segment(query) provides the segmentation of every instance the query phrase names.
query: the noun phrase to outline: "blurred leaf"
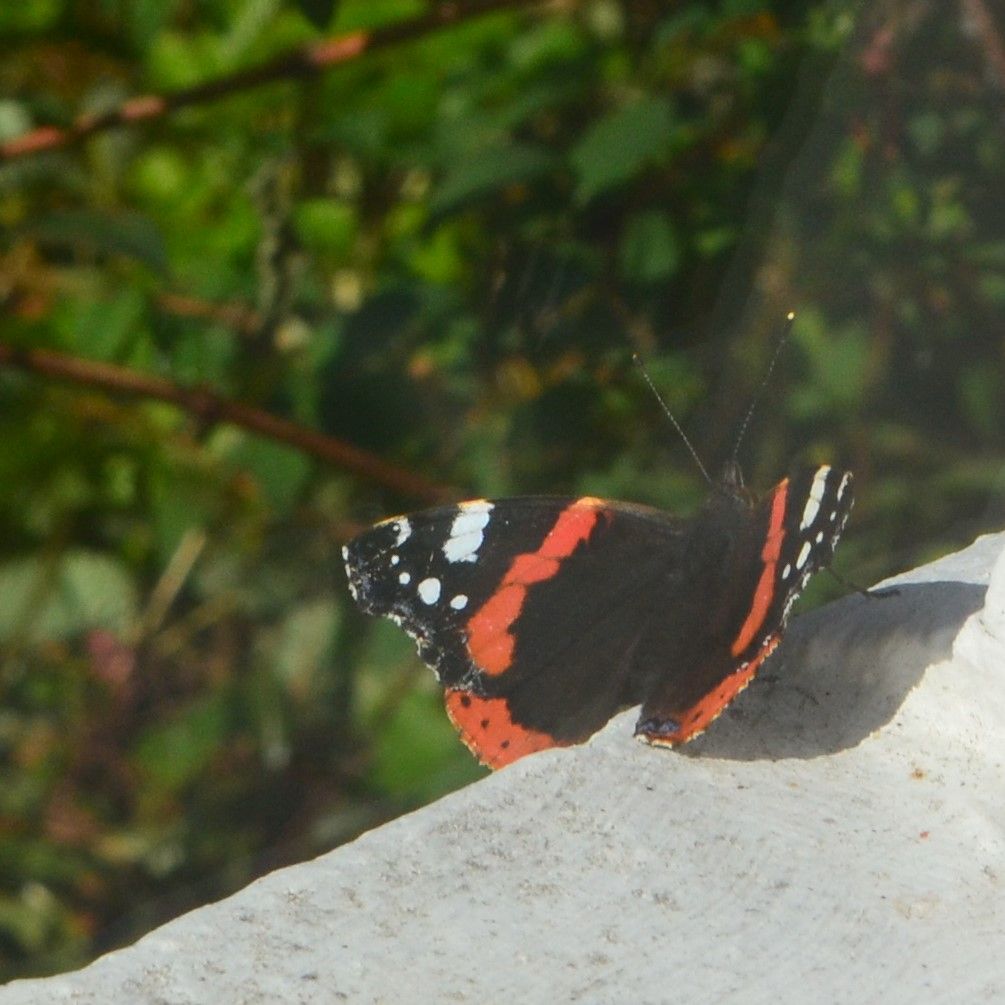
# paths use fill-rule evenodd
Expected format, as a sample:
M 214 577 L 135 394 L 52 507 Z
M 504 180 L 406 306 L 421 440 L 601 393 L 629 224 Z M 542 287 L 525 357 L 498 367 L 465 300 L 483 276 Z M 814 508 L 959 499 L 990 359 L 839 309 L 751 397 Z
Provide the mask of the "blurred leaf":
M 858 325 L 850 324 L 838 329 L 828 329 L 827 322 L 817 310 L 804 310 L 797 315 L 793 328 L 794 338 L 805 353 L 812 372 L 811 379 L 792 393 L 792 413 L 804 420 L 820 416 L 834 408 L 845 414 L 852 414 L 860 408 L 865 386 L 865 377 L 868 360 L 866 334 Z
M 194 326 L 178 333 L 172 346 L 171 360 L 173 377 L 180 384 L 195 387 L 206 387 L 226 391 L 238 352 L 232 333 L 222 328 L 207 328 Z
M 117 16 L 124 19 L 130 28 L 130 34 L 135 44 L 142 49 L 146 49 L 174 12 L 178 2 L 164 2 L 164 0 L 129 0 L 118 5 L 122 9 L 116 12 Z
M 667 214 L 657 211 L 636 214 L 628 219 L 619 249 L 619 265 L 625 278 L 635 282 L 650 283 L 666 280 L 676 272 L 680 264 L 681 250 L 678 237 Z
M 719 255 L 733 247 L 737 243 L 738 233 L 733 227 L 720 227 L 699 231 L 694 236 L 694 247 L 702 258 L 711 258 Z
M 464 261 L 457 229 L 446 224 L 435 229 L 427 239 L 416 244 L 412 251 L 411 267 L 417 275 L 427 282 L 447 286 L 458 281 L 463 273 Z
M 575 19 L 552 19 L 529 25 L 526 31 L 514 38 L 510 53 L 512 62 L 525 74 L 546 72 L 551 66 L 564 67 L 572 60 L 583 56 L 587 50 L 583 29 Z M 550 80 L 551 85 L 560 81 Z
M 433 217 L 450 212 L 493 193 L 504 187 L 527 182 L 553 170 L 557 162 L 555 156 L 542 149 L 525 145 L 513 145 L 486 150 L 463 159 L 452 167 L 438 186 L 430 202 L 429 211 Z
M 252 474 L 258 486 L 263 490 L 270 506 L 282 514 L 288 512 L 301 492 L 306 480 L 314 468 L 313 462 L 300 451 L 288 446 L 253 436 L 242 436 L 233 440 L 233 446 L 227 451 L 230 461 L 239 468 L 245 469 Z
M 62 6 L 61 0 L 34 0 L 30 3 L 0 4 L 0 34 L 20 32 L 39 32 L 54 25 L 58 21 Z
M 126 288 L 107 298 L 91 301 L 63 302 L 54 314 L 54 326 L 66 330 L 64 342 L 85 357 L 109 362 L 124 362 L 128 359 L 127 350 L 140 336 L 140 325 L 146 309 L 145 299 L 139 290 Z
M 106 555 L 73 549 L 53 561 L 37 557 L 31 557 L 0 565 L 0 640 L 10 640 L 20 632 L 26 632 L 29 638 L 54 640 L 74 637 L 91 628 L 106 628 L 116 632 L 125 632 L 135 621 L 137 600 L 135 588 L 128 570 L 123 563 Z
M 908 125 L 909 133 L 920 153 L 929 156 L 935 153 L 942 141 L 945 131 L 941 116 L 932 110 L 915 116 L 910 121 Z
M 60 929 L 64 914 L 56 897 L 41 883 L 28 883 L 23 885 L 17 896 L 0 896 L 0 931 L 5 937 L 29 952 L 41 950 Z
M 663 160 L 670 150 L 673 121 L 672 107 L 668 99 L 655 97 L 640 100 L 609 113 L 591 126 L 573 149 L 570 159 L 579 177 L 576 195 L 579 202 L 587 202 L 598 194 L 627 181 L 645 169 Z
M 375 724 L 376 740 L 373 750 L 372 782 L 387 792 L 400 795 L 418 791 L 428 794 L 434 791 L 437 778 L 459 756 L 468 757 L 443 710 L 441 694 L 424 690 L 407 694 L 393 711 L 389 719 Z M 485 772 L 473 764 L 469 773 L 473 778 Z M 403 749 L 408 751 L 408 757 L 400 756 Z
M 0 104 L 0 140 L 12 139 L 31 130 L 31 119 L 27 109 L 20 103 L 11 99 L 1 99 Z
M 212 524 L 212 511 L 208 502 L 181 466 L 176 467 L 166 463 L 155 467 L 148 472 L 146 490 L 150 517 L 156 545 L 156 552 L 162 564 L 168 562 L 174 554 L 183 536 L 192 528 L 200 529 Z
M 330 24 L 339 5 L 340 0 L 296 0 L 297 5 L 306 18 L 319 30 L 325 30 Z
M 296 224 L 299 237 L 306 247 L 320 252 L 344 256 L 348 253 L 355 238 L 357 226 L 355 209 L 344 201 L 330 198 L 303 201 L 298 206 L 296 212 Z
M 297 607 L 283 620 L 279 642 L 274 656 L 277 673 L 300 700 L 308 698 L 318 682 L 332 655 L 332 648 L 338 626 L 341 608 L 332 596 L 312 600 Z
M 999 437 L 1005 424 L 1005 414 L 1002 407 L 1002 382 L 999 373 L 981 366 L 968 368 L 962 371 L 959 378 L 961 399 L 971 425 L 984 436 L 990 438 Z
M 168 259 L 160 230 L 148 216 L 132 211 L 104 212 L 86 209 L 49 211 L 23 227 L 23 232 L 40 241 L 78 248 L 101 255 L 119 255 L 131 258 L 162 274 L 168 271 Z
M 952 238 L 964 239 L 973 231 L 973 223 L 965 206 L 960 202 L 950 198 L 938 198 L 931 207 L 928 223 L 929 231 L 934 239 L 941 240 Z
M 149 728 L 136 745 L 133 755 L 138 768 L 143 771 L 157 788 L 174 792 L 184 787 L 205 770 L 216 752 L 220 750 L 231 720 L 228 696 L 220 692 L 194 702 L 167 723 Z
M 841 195 L 847 198 L 852 198 L 860 192 L 863 178 L 864 162 L 864 155 L 862 149 L 852 141 L 848 140 L 842 146 L 831 167 L 831 174 L 833 183 Z

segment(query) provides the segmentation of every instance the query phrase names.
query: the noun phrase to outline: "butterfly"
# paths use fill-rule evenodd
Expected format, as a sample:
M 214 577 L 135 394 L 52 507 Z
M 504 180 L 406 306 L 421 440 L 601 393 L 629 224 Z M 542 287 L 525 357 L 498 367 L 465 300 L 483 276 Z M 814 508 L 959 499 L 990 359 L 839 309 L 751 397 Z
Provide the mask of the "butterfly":
M 409 634 L 445 689 L 446 710 L 467 746 L 486 765 L 498 769 L 533 751 L 585 741 L 623 707 L 642 705 L 634 735 L 650 744 L 672 747 L 702 733 L 749 681 L 780 640 L 793 603 L 812 574 L 829 564 L 853 503 L 852 474 L 827 465 L 798 468 L 760 499 L 745 489 L 738 465 L 731 460 L 694 517 L 681 518 L 655 508 L 597 498 L 523 497 L 470 501 L 386 519 L 349 542 L 343 550 L 350 591 L 364 613 L 389 617 Z

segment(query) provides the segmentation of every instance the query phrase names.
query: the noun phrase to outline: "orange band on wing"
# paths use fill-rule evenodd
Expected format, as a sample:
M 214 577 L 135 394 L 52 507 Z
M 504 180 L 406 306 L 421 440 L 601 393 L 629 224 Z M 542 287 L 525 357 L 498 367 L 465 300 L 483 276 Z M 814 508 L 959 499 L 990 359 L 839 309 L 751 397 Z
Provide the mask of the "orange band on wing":
M 644 741 L 657 746 L 673 746 L 689 741 L 704 731 L 751 681 L 762 663 L 778 645 L 780 634 L 775 634 L 768 638 L 752 660 L 739 668 L 723 680 L 715 689 L 692 706 L 679 713 L 674 713 L 674 717 L 679 724 L 679 728 L 672 733 L 660 735 L 639 734 Z
M 731 648 L 732 656 L 738 656 L 749 646 L 763 626 L 775 593 L 776 569 L 783 541 L 783 525 L 788 493 L 788 479 L 784 479 L 774 490 L 767 537 L 761 555 L 764 566 L 756 588 L 751 608 Z
M 518 555 L 511 564 L 498 589 L 467 622 L 467 646 L 473 662 L 485 673 L 495 675 L 505 672 L 512 660 L 515 639 L 509 630 L 520 614 L 529 586 L 551 578 L 558 572 L 561 560 L 571 555 L 578 545 L 589 538 L 598 520 L 603 504 L 601 500 L 586 496 L 571 503 L 562 513 L 536 552 Z
M 519 726 L 512 721 L 505 698 L 484 699 L 463 690 L 448 689 L 445 693 L 446 710 L 463 741 L 480 762 L 493 769 L 498 769 L 528 754 L 548 748 L 567 745 L 555 740 L 547 734 Z

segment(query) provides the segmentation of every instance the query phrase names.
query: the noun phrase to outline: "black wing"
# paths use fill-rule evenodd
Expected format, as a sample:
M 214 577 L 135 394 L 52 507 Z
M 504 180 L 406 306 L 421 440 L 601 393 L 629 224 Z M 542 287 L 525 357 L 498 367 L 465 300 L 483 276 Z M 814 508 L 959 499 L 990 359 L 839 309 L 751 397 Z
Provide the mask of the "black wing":
M 527 497 L 494 501 L 480 500 L 386 520 L 355 539 L 344 549 L 350 588 L 363 611 L 392 618 L 416 640 L 419 652 L 448 689 L 448 709 L 469 745 L 490 764 L 479 737 L 486 702 L 494 703 L 491 744 L 519 747 L 520 732 L 536 735 L 535 749 L 582 740 L 604 724 L 619 708 L 642 699 L 632 688 L 634 657 L 655 603 L 674 603 L 673 593 L 686 589 L 682 577 L 671 572 L 681 566 L 686 524 L 658 510 L 588 498 Z M 468 705 L 451 692 L 464 692 Z
M 700 617 L 689 631 L 670 619 L 654 620 L 639 655 L 640 678 L 636 688 L 645 703 L 635 732 L 640 738 L 661 745 L 674 745 L 698 735 L 750 681 L 758 668 L 779 642 L 792 605 L 812 574 L 829 564 L 853 503 L 851 474 L 826 466 L 798 470 L 780 483 L 751 510 L 737 496 L 713 500 L 698 518 L 684 562 L 691 587 L 704 602 Z

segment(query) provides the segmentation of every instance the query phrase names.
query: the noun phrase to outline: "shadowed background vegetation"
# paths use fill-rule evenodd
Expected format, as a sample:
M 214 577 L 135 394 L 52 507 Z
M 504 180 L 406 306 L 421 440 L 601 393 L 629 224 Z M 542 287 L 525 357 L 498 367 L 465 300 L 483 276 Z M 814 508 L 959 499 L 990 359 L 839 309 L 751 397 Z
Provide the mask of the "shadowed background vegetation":
M 741 453 L 749 483 L 765 490 L 798 458 L 847 464 L 856 472 L 858 502 L 836 566 L 863 584 L 961 545 L 1002 523 L 1005 260 L 1004 20 L 987 0 L 850 2 L 589 0 L 434 7 L 405 0 L 26 1 L 0 8 L 0 744 L 0 977 L 68 968 L 279 865 L 313 855 L 481 774 L 446 722 L 434 681 L 394 626 L 366 622 L 349 604 L 338 548 L 370 520 L 440 498 L 539 492 L 603 494 L 688 512 L 703 496 L 702 480 L 630 363 L 637 350 L 710 466 L 723 462 L 790 308 L 798 322 Z M 143 95 L 173 96 L 166 105 L 123 103 Z M 808 602 L 840 592 L 822 581 Z

